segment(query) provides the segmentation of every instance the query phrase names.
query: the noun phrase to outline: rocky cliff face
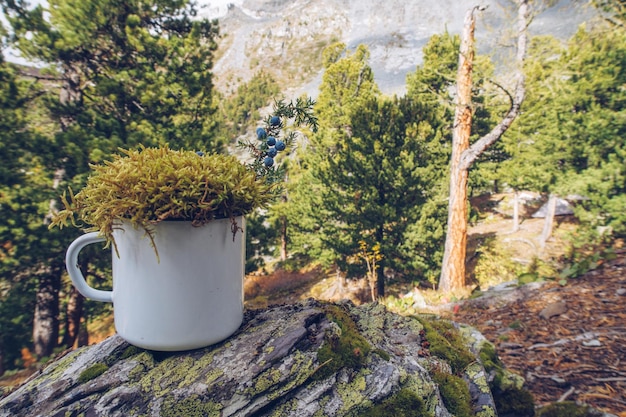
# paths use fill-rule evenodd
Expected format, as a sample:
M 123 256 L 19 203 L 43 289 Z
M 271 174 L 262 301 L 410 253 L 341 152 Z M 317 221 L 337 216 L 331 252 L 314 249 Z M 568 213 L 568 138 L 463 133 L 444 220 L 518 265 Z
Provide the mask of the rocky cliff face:
M 225 342 L 195 351 L 176 353 L 158 353 L 135 348 L 116 336 L 96 345 L 72 352 L 57 360 L 20 388 L 0 401 L 0 416 L 48 417 L 75 416 L 353 416 L 414 415 L 438 417 L 479 415 L 487 417 L 497 415 L 497 408 L 514 401 L 524 404 L 514 410 L 506 409 L 508 415 L 526 415 L 532 413 L 532 401 L 521 387 L 524 380 L 503 370 L 491 344 L 472 328 L 431 317 L 405 317 L 390 313 L 377 303 L 355 308 L 352 304 L 324 304 L 311 300 L 300 304 L 249 312 L 240 330 Z
M 217 87 L 227 93 L 262 68 L 274 74 L 284 88 L 294 95 L 302 93 L 315 97 L 321 77 L 321 50 L 331 42 L 340 41 L 353 48 L 360 44 L 368 45 L 371 53 L 371 64 L 379 87 L 386 93 L 403 93 L 407 74 L 422 62 L 422 49 L 433 34 L 446 32 L 460 33 L 466 11 L 478 5 L 487 7 L 481 13 L 477 31 L 478 45 L 482 53 L 493 53 L 498 47 L 498 54 L 507 53 L 502 47 L 510 38 L 511 22 L 514 17 L 514 3 L 508 0 L 324 0 L 229 0 L 221 2 L 214 0 L 202 0 L 205 15 L 219 18 L 223 37 L 215 67 Z M 591 18 L 593 11 L 572 0 L 560 0 L 552 7 L 541 12 L 531 23 L 531 34 L 551 34 L 561 39 L 568 39 L 582 22 Z

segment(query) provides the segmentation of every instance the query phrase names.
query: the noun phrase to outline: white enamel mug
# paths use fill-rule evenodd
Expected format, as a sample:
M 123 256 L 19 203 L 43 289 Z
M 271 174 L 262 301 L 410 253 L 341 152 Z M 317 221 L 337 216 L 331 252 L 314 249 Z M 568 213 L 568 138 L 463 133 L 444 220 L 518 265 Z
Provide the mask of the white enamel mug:
M 235 218 L 237 230 L 234 234 L 232 219 L 213 220 L 203 226 L 195 227 L 188 221 L 164 221 L 155 226 L 154 241 L 158 251 L 158 258 L 145 231 L 124 223 L 113 232 L 119 255 L 112 249 L 113 290 L 109 291 L 94 289 L 88 285 L 78 266 L 78 255 L 82 248 L 89 244 L 104 241 L 96 232 L 88 233 L 78 238 L 69 246 L 66 256 L 66 266 L 73 284 L 81 294 L 94 300 L 113 303 L 116 332 L 128 342 L 142 348 L 161 351 L 178 351 L 194 349 L 210 345 L 226 339 L 238 329 L 243 319 L 243 286 L 245 255 L 245 219 L 241 216 Z

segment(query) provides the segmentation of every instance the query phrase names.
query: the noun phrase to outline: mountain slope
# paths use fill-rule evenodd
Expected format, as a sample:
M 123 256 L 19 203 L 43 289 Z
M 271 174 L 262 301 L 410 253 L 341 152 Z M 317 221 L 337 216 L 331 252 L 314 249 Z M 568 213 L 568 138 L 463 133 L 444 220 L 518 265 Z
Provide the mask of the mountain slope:
M 422 49 L 432 35 L 446 31 L 460 33 L 466 11 L 479 4 L 487 8 L 480 13 L 477 31 L 478 46 L 481 53 L 492 53 L 498 47 L 502 57 L 502 46 L 510 37 L 511 22 L 514 14 L 514 5 L 508 0 L 244 0 L 230 2 L 225 8 L 222 2 L 209 1 L 202 13 L 219 19 L 223 37 L 214 70 L 217 77 L 216 84 L 219 90 L 228 94 L 262 68 L 266 69 L 280 81 L 287 95 L 298 95 L 304 93 L 315 97 L 321 78 L 321 52 L 331 42 L 340 41 L 353 48 L 360 44 L 367 44 L 371 53 L 370 63 L 381 91 L 390 94 L 403 92 L 407 73 L 415 70 L 422 60 Z M 562 40 L 568 39 L 580 24 L 593 16 L 593 11 L 571 0 L 559 0 L 555 6 L 540 13 L 533 21 L 531 29 L 532 34 L 551 34 Z

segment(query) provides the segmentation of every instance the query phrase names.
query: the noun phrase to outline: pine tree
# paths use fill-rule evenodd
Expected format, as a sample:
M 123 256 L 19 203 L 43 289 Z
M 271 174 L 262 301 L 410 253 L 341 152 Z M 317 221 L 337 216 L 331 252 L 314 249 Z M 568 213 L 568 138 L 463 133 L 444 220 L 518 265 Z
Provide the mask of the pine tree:
M 565 111 L 560 116 L 561 135 L 560 139 L 568 151 L 567 158 L 561 161 L 563 173 L 557 185 L 566 193 L 575 193 L 588 198 L 579 214 L 583 220 L 594 226 L 607 226 L 617 234 L 622 235 L 626 233 L 626 216 L 623 211 L 626 206 L 626 145 L 624 141 L 626 134 L 626 93 L 623 87 L 626 82 L 626 28 L 600 28 L 589 32 L 582 29 L 571 39 L 567 53 L 563 55 L 569 77 L 566 82 L 567 94 L 558 98 L 557 105 Z
M 308 256 L 328 267 L 337 261 L 338 254 L 326 247 L 322 240 L 326 232 L 321 230 L 326 228 L 325 219 L 331 216 L 323 206 L 322 196 L 323 190 L 330 184 L 323 184 L 314 171 L 327 169 L 328 163 L 323 160 L 321 156 L 332 154 L 342 140 L 351 134 L 351 115 L 367 101 L 381 94 L 374 80 L 373 73 L 368 63 L 369 50 L 361 44 L 352 52 L 348 51 L 345 44 L 337 43 L 326 48 L 323 52 L 323 62 L 325 70 L 319 95 L 314 109 L 319 121 L 319 130 L 304 143 L 300 144 L 297 153 L 297 158 L 290 166 L 290 183 L 288 187 L 289 199 L 287 213 L 290 252 L 297 256 L 302 255 Z
M 28 249 L 33 257 L 21 259 L 19 266 L 37 280 L 37 290 L 33 332 L 35 351 L 39 357 L 49 355 L 58 343 L 59 294 L 61 290 L 64 253 L 71 239 L 67 231 L 46 231 L 45 219 L 60 204 L 55 198 L 70 184 L 75 191 L 82 186 L 90 163 L 102 162 L 120 147 L 153 146 L 168 143 L 171 147 L 215 151 L 223 149 L 224 141 L 215 137 L 215 126 L 211 68 L 218 27 L 205 19 L 196 19 L 197 11 L 191 2 L 166 0 L 136 1 L 102 1 L 50 0 L 47 9 L 40 5 L 30 9 L 25 1 L 2 1 L 2 5 L 11 27 L 11 42 L 25 58 L 48 65 L 48 69 L 33 78 L 47 83 L 40 92 L 54 130 L 34 154 L 41 180 L 38 193 L 33 193 L 22 204 L 37 207 L 31 214 L 41 227 L 26 229 L 27 237 L 13 241 L 22 252 Z

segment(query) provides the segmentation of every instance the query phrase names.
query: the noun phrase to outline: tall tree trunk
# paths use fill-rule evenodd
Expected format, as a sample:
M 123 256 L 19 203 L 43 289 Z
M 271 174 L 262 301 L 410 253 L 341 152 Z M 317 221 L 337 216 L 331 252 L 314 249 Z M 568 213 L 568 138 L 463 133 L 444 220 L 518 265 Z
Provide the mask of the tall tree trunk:
M 469 170 L 461 167 L 461 159 L 463 152 L 469 148 L 469 139 L 471 134 L 472 112 L 471 100 L 472 86 L 472 72 L 474 56 L 475 8 L 466 13 L 460 49 L 457 79 L 456 105 L 453 135 L 453 147 L 452 147 L 447 229 L 441 277 L 439 285 L 439 290 L 448 291 L 463 287 L 465 283 L 465 266 L 467 231 L 468 224 L 467 217 L 467 187 Z
M 475 12 L 478 8 L 468 11 L 465 18 L 462 36 L 457 77 L 457 93 L 451 162 L 450 191 L 447 230 L 439 289 L 443 291 L 452 291 L 463 287 L 465 283 L 465 260 L 468 222 L 467 215 L 467 181 L 470 167 L 482 153 L 505 133 L 519 113 L 525 94 L 525 79 L 522 69 L 527 47 L 527 28 L 529 21 L 529 0 L 518 0 L 517 77 L 514 95 L 510 95 L 511 105 L 503 120 L 486 135 L 482 137 L 471 146 L 469 144 L 472 117 L 471 96 L 474 47 Z
M 39 358 L 51 355 L 58 344 L 59 330 L 59 293 L 61 285 L 61 277 L 64 265 L 58 267 L 51 267 L 39 277 L 39 285 L 36 296 L 36 304 L 33 323 L 33 335 L 34 351 Z M 64 82 L 59 95 L 60 103 L 67 104 L 82 101 L 82 95 L 80 87 L 81 80 L 78 71 L 73 66 L 64 66 Z M 53 189 L 57 190 L 66 173 L 64 168 L 58 168 L 55 172 L 53 182 Z M 55 198 L 49 201 L 49 211 L 44 220 L 46 225 L 57 210 Z M 66 116 L 59 119 L 62 131 L 67 131 L 73 122 L 72 118 Z
M 70 348 L 74 346 L 80 331 L 81 324 L 81 320 L 83 316 L 84 302 L 84 297 L 72 286 L 66 310 L 66 316 L 63 339 L 61 343 L 63 345 Z
M 43 273 L 39 278 L 39 284 L 36 296 L 36 303 L 33 324 L 33 335 L 34 351 L 38 358 L 49 356 L 53 353 L 54 348 L 57 347 L 59 334 L 59 293 L 61 282 L 61 273 L 62 269 L 57 267 L 53 267 Z
M 81 323 L 82 323 L 78 330 L 77 341 L 76 346 L 77 344 L 77 347 L 87 346 L 89 343 L 89 335 L 87 327 L 87 317 L 86 312 L 87 311 L 83 310 L 83 315 Z

